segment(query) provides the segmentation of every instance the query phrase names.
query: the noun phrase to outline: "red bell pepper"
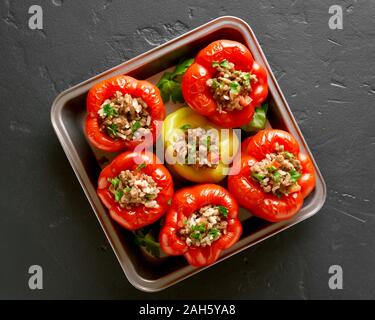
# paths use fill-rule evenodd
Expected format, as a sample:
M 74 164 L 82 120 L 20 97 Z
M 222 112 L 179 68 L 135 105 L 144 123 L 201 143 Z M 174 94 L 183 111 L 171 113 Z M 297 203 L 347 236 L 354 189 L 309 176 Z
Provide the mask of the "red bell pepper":
M 172 178 L 168 170 L 164 167 L 153 153 L 149 152 L 138 153 L 134 152 L 124 152 L 116 157 L 109 165 L 102 170 L 98 180 L 98 184 L 97 193 L 103 203 L 109 210 L 111 217 L 126 229 L 135 230 L 144 226 L 151 224 L 163 216 L 166 211 L 169 207 L 174 193 Z M 156 199 L 157 205 L 155 208 L 148 208 L 141 204 L 137 206 L 133 206 L 128 209 L 119 205 L 114 196 L 109 190 L 111 184 L 110 180 L 118 176 L 124 170 L 136 171 L 144 173 L 152 177 L 156 184 L 161 190 L 158 194 Z
M 158 88 L 149 82 L 135 79 L 129 76 L 123 75 L 119 75 L 100 82 L 90 89 L 87 96 L 87 114 L 85 132 L 90 142 L 96 147 L 102 150 L 112 152 L 123 150 L 133 150 L 138 144 L 142 143 L 145 139 L 137 140 L 130 140 L 114 139 L 104 132 L 100 131 L 100 122 L 98 112 L 105 100 L 113 97 L 118 90 L 123 94 L 129 93 L 134 98 L 140 98 L 146 102 L 152 121 L 152 139 L 146 139 L 147 141 L 155 142 L 157 137 L 160 132 L 160 121 L 165 118 L 165 108 Z
M 172 255 L 184 255 L 190 265 L 197 266 L 204 266 L 214 263 L 218 258 L 222 250 L 227 249 L 237 242 L 241 235 L 242 231 L 241 221 L 237 218 L 238 214 L 238 206 L 235 200 L 227 190 L 220 186 L 212 184 L 202 184 L 197 186 L 183 188 L 176 192 L 171 207 L 166 214 L 165 221 L 160 233 L 159 239 L 162 250 L 167 254 Z M 213 205 L 225 207 L 227 210 L 227 217 L 225 218 L 228 224 L 226 234 L 222 234 L 220 238 L 205 247 L 192 245 L 190 246 L 179 236 L 178 232 L 184 226 L 184 222 L 195 212 L 207 205 Z
M 289 219 L 299 211 L 303 204 L 304 199 L 311 193 L 315 186 L 315 175 L 314 166 L 308 155 L 301 153 L 297 142 L 293 136 L 287 132 L 273 129 L 260 131 L 254 136 L 247 138 L 242 144 L 241 169 L 239 173 L 235 175 L 229 175 L 228 180 L 228 187 L 230 191 L 242 207 L 248 209 L 252 214 L 268 221 L 275 222 Z M 277 145 L 284 145 L 284 150 L 294 155 L 300 161 L 301 169 L 301 175 L 297 183 L 301 187 L 299 191 L 283 195 L 279 197 L 271 192 L 265 192 L 258 182 L 251 178 L 251 168 L 255 163 L 264 159 L 267 154 L 274 153 Z
M 252 119 L 254 113 L 255 107 L 260 105 L 266 98 L 268 94 L 267 74 L 265 69 L 254 60 L 248 48 L 238 42 L 227 40 L 219 40 L 212 43 L 198 53 L 193 64 L 187 70 L 182 79 L 182 90 L 185 101 L 192 108 L 202 115 L 207 116 L 214 123 L 220 126 L 228 128 L 238 127 L 248 124 Z M 226 60 L 234 64 L 234 68 L 239 71 L 248 72 L 256 76 L 257 81 L 251 83 L 251 90 L 250 94 L 251 102 L 246 105 L 242 110 L 230 111 L 218 110 L 217 103 L 206 83 L 207 81 L 215 76 L 216 70 L 211 63 Z

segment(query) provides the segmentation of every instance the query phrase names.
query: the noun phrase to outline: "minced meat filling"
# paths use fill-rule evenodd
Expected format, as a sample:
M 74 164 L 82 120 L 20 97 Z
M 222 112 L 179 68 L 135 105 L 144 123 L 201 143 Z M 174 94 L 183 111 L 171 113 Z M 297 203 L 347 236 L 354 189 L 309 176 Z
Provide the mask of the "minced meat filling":
M 120 91 L 117 91 L 112 99 L 106 99 L 102 105 L 98 112 L 100 119 L 100 130 L 106 133 L 111 137 L 115 139 L 119 138 L 125 140 L 140 140 L 144 136 L 151 132 L 151 117 L 147 109 L 147 104 L 140 98 L 134 98 L 128 94 L 123 95 Z
M 182 163 L 187 165 L 191 165 L 197 167 L 201 167 L 216 168 L 219 162 L 220 155 L 219 150 L 219 138 L 217 132 L 201 128 L 200 127 L 192 129 L 187 125 L 182 127 L 184 134 L 179 134 L 173 146 L 174 150 L 174 156 L 178 158 L 178 163 Z
M 184 222 L 184 226 L 179 231 L 180 238 L 185 241 L 188 246 L 204 247 L 209 246 L 223 235 L 227 233 L 228 222 L 226 220 L 228 214 L 228 210 L 225 206 L 206 205 L 195 212 Z
M 285 150 L 283 145 L 276 144 L 276 152 L 274 153 L 267 154 L 265 159 L 254 164 L 251 168 L 251 176 L 255 181 L 259 182 L 264 191 L 268 193 L 271 192 L 279 197 L 298 191 L 302 188 L 297 184 L 301 176 L 301 166 L 300 162 L 295 155 Z
M 158 205 L 156 199 L 161 189 L 155 182 L 152 177 L 140 171 L 123 170 L 116 178 L 109 179 L 110 184 L 109 191 L 115 196 L 115 201 L 119 203 L 120 206 L 129 209 L 134 206 L 143 205 L 148 208 L 154 208 Z
M 246 72 L 239 71 L 234 69 L 234 64 L 223 59 L 221 62 L 213 62 L 212 65 L 217 71 L 215 78 L 208 79 L 206 83 L 210 88 L 214 98 L 217 102 L 217 107 L 219 112 L 226 111 L 242 110 L 246 106 L 252 101 L 249 95 L 251 91 L 251 81 L 257 82 L 256 75 Z

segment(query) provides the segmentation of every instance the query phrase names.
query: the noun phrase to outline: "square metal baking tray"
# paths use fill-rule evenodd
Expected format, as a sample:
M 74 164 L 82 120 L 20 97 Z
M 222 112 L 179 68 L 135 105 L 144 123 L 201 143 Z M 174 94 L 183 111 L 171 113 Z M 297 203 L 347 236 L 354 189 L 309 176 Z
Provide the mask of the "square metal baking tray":
M 228 39 L 238 41 L 246 45 L 251 51 L 256 61 L 267 69 L 268 75 L 269 95 L 268 99 L 269 105 L 268 125 L 274 128 L 283 129 L 290 132 L 298 141 L 302 151 L 308 153 L 313 160 L 316 171 L 316 187 L 314 191 L 305 201 L 303 207 L 297 215 L 291 220 L 277 223 L 270 223 L 251 216 L 248 212 L 242 210 L 241 217 L 244 231 L 240 240 L 231 248 L 223 252 L 217 263 L 312 216 L 322 207 L 326 197 L 326 186 L 319 170 L 271 70 L 262 50 L 249 25 L 237 17 L 224 16 L 203 25 L 183 35 L 81 83 L 59 94 L 53 103 L 51 111 L 51 121 L 58 138 L 85 193 L 107 237 L 128 280 L 138 289 L 149 292 L 159 291 L 199 272 L 205 269 L 189 266 L 182 257 L 166 257 L 153 260 L 134 244 L 132 233 L 119 227 L 110 217 L 106 209 L 101 203 L 96 193 L 97 179 L 104 163 L 114 156 L 102 154 L 88 143 L 84 135 L 83 128 L 84 119 L 86 114 L 86 95 L 89 89 L 96 83 L 106 78 L 121 74 L 127 74 L 138 79 L 147 79 L 152 82 L 157 81 L 157 75 L 177 64 L 182 58 L 193 57 L 201 49 L 213 41 L 220 39 Z

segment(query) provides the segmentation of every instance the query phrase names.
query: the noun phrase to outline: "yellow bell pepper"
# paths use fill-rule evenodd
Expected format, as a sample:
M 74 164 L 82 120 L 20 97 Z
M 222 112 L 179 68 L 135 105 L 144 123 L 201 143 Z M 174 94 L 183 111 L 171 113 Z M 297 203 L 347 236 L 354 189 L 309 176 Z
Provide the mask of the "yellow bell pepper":
M 229 166 L 240 147 L 240 143 L 238 138 L 233 129 L 223 129 L 213 124 L 205 117 L 197 113 L 189 107 L 183 107 L 167 116 L 163 124 L 163 136 L 167 162 L 168 164 L 168 159 L 173 158 L 174 149 L 173 146 L 175 143 L 178 135 L 185 134 L 183 129 L 186 128 L 192 129 L 199 128 L 205 129 L 207 131 L 211 129 L 217 129 L 218 132 L 220 159 L 216 167 L 200 167 L 192 165 L 177 163 L 168 165 L 172 172 L 185 179 L 190 181 L 199 183 L 208 182 L 219 182 L 227 176 L 229 170 Z

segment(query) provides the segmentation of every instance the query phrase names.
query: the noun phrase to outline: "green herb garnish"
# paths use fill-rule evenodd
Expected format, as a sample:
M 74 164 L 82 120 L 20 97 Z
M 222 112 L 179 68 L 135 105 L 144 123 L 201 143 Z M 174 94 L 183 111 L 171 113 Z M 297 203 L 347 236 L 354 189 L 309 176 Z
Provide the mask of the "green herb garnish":
M 287 151 L 285 151 L 284 154 L 287 159 L 291 159 L 293 156 L 293 154 Z
M 273 172 L 277 170 L 278 169 L 274 166 L 272 165 L 268 167 L 267 166 L 267 170 L 270 172 Z
M 108 180 L 115 188 L 119 185 L 120 181 L 121 180 L 117 177 L 111 179 L 110 177 Z
M 123 191 L 119 190 L 118 189 L 115 193 L 115 201 L 118 202 L 120 201 L 123 195 Z
M 260 182 L 265 178 L 265 175 L 256 173 L 252 173 L 251 176 Z
M 234 82 L 231 82 L 229 86 L 230 88 L 231 93 L 238 94 L 240 91 L 240 84 L 236 81 L 232 81 Z
M 180 103 L 184 102 L 181 87 L 181 81 L 182 77 L 188 68 L 195 60 L 191 58 L 184 61 L 177 65 L 173 72 L 165 72 L 159 81 L 156 85 L 159 89 L 164 103 L 166 103 L 171 100 L 175 103 L 180 102 Z
M 160 246 L 159 242 L 156 241 L 155 238 L 152 233 L 151 230 L 147 233 L 145 233 L 144 229 L 139 229 L 133 234 L 135 234 L 135 238 L 134 240 L 136 244 L 144 248 L 149 253 L 153 256 L 158 257 L 160 257 Z
M 217 238 L 219 235 L 219 230 L 217 228 L 214 228 L 210 229 L 208 233 L 214 238 Z
M 192 128 L 193 127 L 189 124 L 185 124 L 179 128 L 185 131 Z
M 219 66 L 219 62 L 215 61 L 214 61 L 210 64 L 213 65 L 211 66 L 215 68 Z
M 146 167 L 146 163 L 144 161 L 143 163 L 139 164 L 136 169 L 138 171 Z
M 242 73 L 243 83 L 243 84 L 245 87 L 249 87 L 250 86 L 251 76 L 250 78 L 250 73 Z
M 155 195 L 151 194 L 145 194 L 145 197 L 147 200 L 151 200 L 155 199 Z
M 105 116 L 110 117 L 108 116 L 113 116 L 117 115 L 117 111 L 109 104 L 107 104 L 103 106 L 103 112 Z
M 293 169 L 289 172 L 290 174 L 292 183 L 293 182 L 297 182 L 297 180 L 299 180 L 301 178 L 302 174 Z
M 190 234 L 190 238 L 197 240 L 201 237 L 201 234 L 198 232 L 194 232 Z
M 245 81 L 250 81 L 250 73 L 243 73 L 242 76 Z
M 267 118 L 266 118 L 268 107 L 268 103 L 266 103 L 262 105 L 262 106 L 255 109 L 255 112 L 251 121 L 249 124 L 241 127 L 244 130 L 248 132 L 255 132 L 264 129 L 266 124 Z
M 132 189 L 132 187 L 126 186 L 125 189 L 124 189 L 126 193 L 129 193 Z
M 219 213 L 223 215 L 225 217 L 229 216 L 228 215 L 228 209 L 226 207 L 219 205 L 221 206 L 217 206 Z
M 199 224 L 198 224 L 191 227 L 192 230 L 196 232 L 204 233 L 206 230 L 206 225 L 203 223 Z
M 213 89 L 217 89 L 221 87 L 222 86 L 218 80 L 214 78 L 213 80 L 212 78 L 212 87 Z
M 117 132 L 118 126 L 116 124 L 112 124 L 108 126 L 107 125 L 107 129 L 110 134 L 114 136 L 118 135 L 117 134 Z
M 132 125 L 131 129 L 132 133 L 136 132 L 140 127 L 141 129 L 141 125 L 139 121 L 137 119 Z
M 211 136 L 207 136 L 207 137 L 206 139 L 202 141 L 203 145 L 207 147 L 207 152 L 210 152 L 211 142 Z
M 281 176 L 279 172 L 275 172 L 272 177 L 275 182 L 279 182 L 281 177 Z
M 194 58 L 190 58 L 181 62 L 181 63 L 177 65 L 175 69 L 172 73 L 170 78 L 177 82 L 181 82 L 182 78 L 182 77 L 191 64 L 194 62 Z
M 226 60 L 223 60 L 219 63 L 221 67 L 225 68 L 229 68 L 229 64 L 228 60 L 224 59 Z

